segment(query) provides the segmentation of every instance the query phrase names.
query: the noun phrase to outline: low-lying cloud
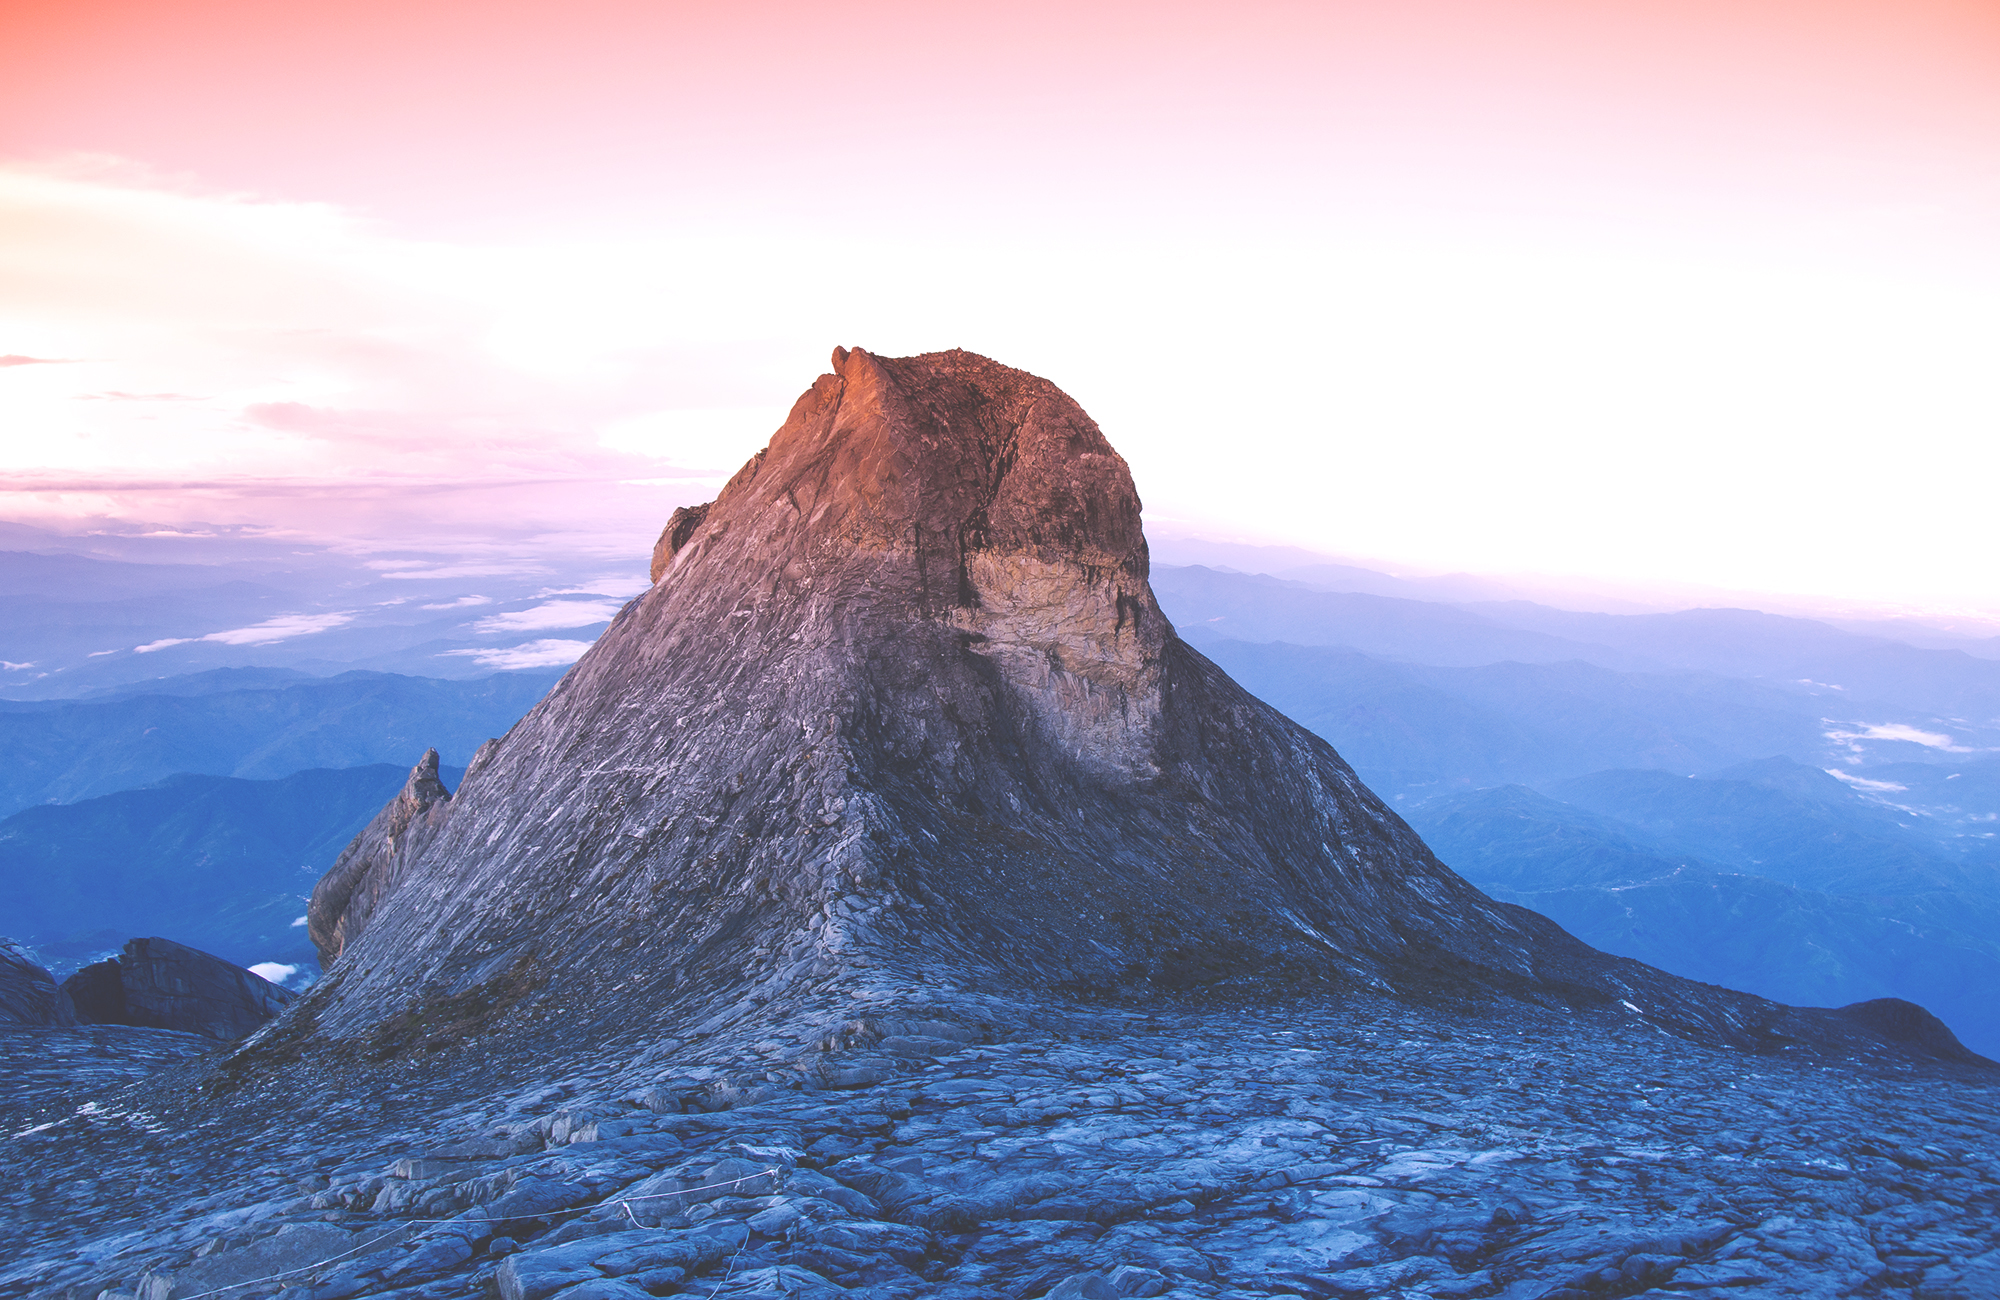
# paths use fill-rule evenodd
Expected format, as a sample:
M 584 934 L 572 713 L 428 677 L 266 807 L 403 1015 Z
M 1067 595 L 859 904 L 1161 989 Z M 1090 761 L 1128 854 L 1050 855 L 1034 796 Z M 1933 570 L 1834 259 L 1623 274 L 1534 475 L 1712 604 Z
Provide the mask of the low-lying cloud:
M 481 620 L 473 626 L 475 631 L 488 634 L 498 634 L 587 627 L 610 620 L 622 606 L 622 602 L 611 600 L 594 601 L 551 601 L 526 610 L 494 615 Z
M 575 662 L 593 644 L 587 641 L 563 639 L 541 639 L 506 648 L 457 650 L 442 652 L 448 656 L 470 657 L 479 666 L 505 671 L 566 665 Z
M 1858 726 L 1858 730 L 1833 729 L 1824 733 L 1828 739 L 1849 744 L 1865 740 L 1882 740 L 1912 743 L 1946 752 L 1959 753 L 1975 753 L 1973 748 L 1956 744 L 1952 735 L 1927 731 L 1906 724 L 1889 723 L 1885 724 L 1850 724 Z
M 194 638 L 166 638 L 135 647 L 135 653 L 151 653 L 174 646 L 193 643 L 209 642 L 240 646 L 266 645 L 300 636 L 324 631 L 351 621 L 355 616 L 350 611 L 323 614 L 279 616 L 251 626 L 217 632 Z
M 1870 793 L 1892 793 L 1907 792 L 1908 786 L 1895 782 L 1863 778 L 1834 768 L 1824 769 L 1829 775 L 1857 790 Z

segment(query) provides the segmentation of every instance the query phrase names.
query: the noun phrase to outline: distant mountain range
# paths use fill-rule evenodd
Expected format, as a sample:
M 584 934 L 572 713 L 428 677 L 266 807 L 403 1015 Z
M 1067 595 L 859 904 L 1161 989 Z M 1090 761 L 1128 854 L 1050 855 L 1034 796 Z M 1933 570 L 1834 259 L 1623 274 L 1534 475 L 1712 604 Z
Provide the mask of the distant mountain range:
M 1738 610 L 1697 610 L 1668 615 L 1577 614 L 1521 602 L 1456 605 L 1315 589 L 1301 582 L 1204 568 L 1159 566 L 1153 579 L 1163 607 L 1187 637 L 1266 699 L 1321 730 L 1372 782 L 1393 791 L 1515 782 L 1534 784 L 1616 766 L 1700 773 L 1776 755 L 1862 777 L 1884 763 L 1948 764 L 1953 771 L 2000 756 L 2000 661 L 1845 632 L 1828 624 Z
M 1611 614 L 1558 610 L 1485 578 L 1406 579 L 1293 554 L 1281 575 L 1156 563 L 1152 585 L 1174 625 L 1244 686 L 1329 740 L 1462 874 L 1497 896 L 1543 911 L 1592 944 L 1679 973 L 1792 1001 L 1837 1004 L 1893 994 L 1932 1007 L 1977 1050 L 1999 1051 L 2000 941 L 2000 666 L 1979 638 L 1725 610 Z M 142 564 L 19 552 L 0 557 L 0 596 L 11 615 L 1 648 L 0 753 L 0 879 L 26 882 L 0 901 L 0 933 L 33 940 L 56 966 L 153 932 L 244 962 L 309 963 L 300 898 L 428 746 L 461 765 L 483 739 L 504 733 L 562 675 L 562 666 L 445 680 L 478 669 L 470 649 L 594 638 L 598 626 L 547 632 L 599 595 L 537 586 L 544 578 L 384 578 L 316 559 L 297 565 Z M 265 646 L 199 639 L 139 655 L 133 647 L 304 611 L 350 611 L 349 620 Z M 407 665 L 420 674 L 338 670 L 352 662 Z
M 436 747 L 446 763 L 463 765 L 482 741 L 503 734 L 560 677 L 560 670 L 496 674 L 464 682 L 365 672 L 287 682 L 262 669 L 202 674 L 86 700 L 0 704 L 0 750 L 10 759 L 0 770 L 0 816 L 44 802 L 69 803 L 158 781 L 177 772 L 268 779 L 309 768 L 341 768 L 388 762 L 406 770 L 427 748 Z M 243 680 L 268 684 L 242 688 Z
M 246 966 L 270 961 L 316 972 L 317 960 L 302 923 L 306 897 L 321 873 L 408 777 L 408 766 L 379 764 L 336 770 L 312 769 L 265 781 L 181 774 L 148 786 L 63 805 L 34 807 L 0 821 L 0 934 L 28 942 L 59 975 L 118 948 L 133 935 L 163 935 Z M 462 768 L 444 774 L 454 784 Z
M 1914 646 L 1813 621 L 1729 609 L 1669 614 L 1577 614 L 1519 601 L 1446 603 L 1366 592 L 1327 591 L 1305 581 L 1191 566 L 1158 566 L 1153 587 L 1181 632 L 1253 692 L 1325 737 L 1421 832 L 1441 857 L 1485 890 L 1549 915 L 1593 945 L 1685 975 L 1799 1004 L 1835 1005 L 1893 995 L 1930 1006 L 1978 1050 L 2000 1051 L 2000 663 L 1955 649 Z
M 225 668 L 286 668 L 321 678 L 356 669 L 462 680 L 505 670 L 562 666 L 574 661 L 627 599 L 647 585 L 639 564 L 549 556 L 471 564 L 397 558 L 363 559 L 329 550 L 237 543 L 221 563 L 138 563 L 102 555 L 0 548 L 0 699 L 31 700 L 79 697 L 93 691 Z M 0 539 L 16 544 L 65 540 L 1 524 Z M 90 542 L 129 543 L 134 539 L 92 537 Z
M 1796 1005 L 1840 1005 L 1887 995 L 1919 1000 L 1970 1044 L 2000 1045 L 2000 904 L 1990 890 L 1929 888 L 1922 868 L 1909 870 L 1908 890 L 1858 893 L 1838 887 L 1852 882 L 1847 863 L 1867 860 L 1863 845 L 1884 843 L 1864 834 L 1843 846 L 1840 819 L 1814 818 L 1824 838 L 1798 841 L 1781 878 L 1737 867 L 1745 841 L 1788 840 L 1788 820 L 1776 806 L 1744 806 L 1740 781 L 1699 781 L 1669 777 L 1690 788 L 1677 802 L 1689 822 L 1663 829 L 1736 852 L 1705 860 L 1623 821 L 1513 785 L 1434 798 L 1407 810 L 1407 818 L 1444 860 L 1491 895 L 1541 912 L 1592 944 L 1693 978 L 1757 992 Z M 1813 842 L 1858 850 L 1830 863 L 1826 880 L 1815 882 Z M 1581 783 L 1604 804 L 1605 786 L 1627 785 L 1592 777 Z M 1937 857 L 1928 864 L 1940 875 L 1957 874 L 1961 864 Z M 1919 845 L 1903 844 L 1897 857 L 1922 861 Z M 1656 777 L 1658 773 L 1605 773 L 1605 778 Z
M 1915 721 L 1947 733 L 1970 730 L 1986 739 L 1954 743 L 2000 745 L 2000 662 L 1953 649 L 1921 648 L 1878 636 L 1858 635 L 1819 621 L 1728 609 L 1689 610 L 1668 614 L 1584 614 L 1521 601 L 1445 604 L 1361 593 L 1324 591 L 1303 582 L 1189 566 L 1158 566 L 1154 587 L 1185 635 L 1214 640 L 1346 647 L 1387 659 L 1441 666 L 1583 662 L 1622 672 L 1712 675 L 1763 682 L 1834 720 Z

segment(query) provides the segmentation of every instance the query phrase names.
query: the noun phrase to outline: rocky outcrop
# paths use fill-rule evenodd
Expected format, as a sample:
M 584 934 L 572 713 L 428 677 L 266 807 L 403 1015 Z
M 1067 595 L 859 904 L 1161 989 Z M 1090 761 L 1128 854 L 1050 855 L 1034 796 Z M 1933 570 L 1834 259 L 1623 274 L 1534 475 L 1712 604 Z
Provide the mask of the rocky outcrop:
M 1992 1065 L 1991 1061 L 1965 1047 L 1945 1023 L 1917 1004 L 1899 998 L 1882 998 L 1852 1004 L 1838 1009 L 1835 1014 L 1877 1035 L 1886 1041 L 1904 1046 L 1913 1053 L 1960 1064 Z
M 702 504 L 691 507 L 680 507 L 673 512 L 655 545 L 649 569 L 649 581 L 656 583 L 671 563 L 674 556 L 706 519 L 710 504 Z
M 189 1032 L 225 1042 L 243 1038 L 280 1014 L 297 995 L 221 958 L 159 937 L 130 939 L 118 958 L 85 966 L 62 983 L 60 994 L 67 1016 L 77 1024 L 109 1024 Z
M 963 351 L 886 359 L 841 349 L 770 441 L 706 507 L 677 513 L 654 551 L 654 587 L 627 607 L 549 697 L 470 767 L 447 817 L 406 790 L 314 893 L 314 936 L 337 962 L 310 1000 L 319 1034 L 387 1050 L 479 1038 L 485 1052 L 531 1052 L 654 1035 L 824 1021 L 861 1002 L 881 1009 L 922 990 L 999 988 L 1136 997 L 1225 982 L 1269 991 L 1319 987 L 1615 1006 L 1714 1042 L 1879 1040 L 1866 1024 L 1680 980 L 1585 947 L 1539 915 L 1489 899 L 1444 866 L 1325 742 L 1258 701 L 1177 636 L 1152 597 L 1138 495 L 1124 463 L 1082 409 L 1049 382 Z
M 308 934 L 318 949 L 323 965 L 331 965 L 363 929 L 383 896 L 393 889 L 407 863 L 448 815 L 451 795 L 440 780 L 438 751 L 430 748 L 411 771 L 403 788 L 358 835 L 314 888 L 307 910 Z
M 57 986 L 51 973 L 39 965 L 27 949 L 11 940 L 0 938 L 0 1024 L 43 1025 L 57 1022 Z

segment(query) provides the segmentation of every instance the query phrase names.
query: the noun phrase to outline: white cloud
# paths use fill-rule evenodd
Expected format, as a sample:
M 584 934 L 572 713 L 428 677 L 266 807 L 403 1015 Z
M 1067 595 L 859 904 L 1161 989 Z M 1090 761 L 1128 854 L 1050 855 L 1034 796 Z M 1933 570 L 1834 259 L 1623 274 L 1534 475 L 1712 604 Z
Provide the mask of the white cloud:
M 252 973 L 274 984 L 282 984 L 300 971 L 299 965 L 273 962 L 262 962 L 246 968 Z
M 575 662 L 592 644 L 586 641 L 559 639 L 542 639 L 507 648 L 446 651 L 444 655 L 471 657 L 478 665 L 505 671 L 562 665 Z
M 331 629 L 351 621 L 355 615 L 346 611 L 316 615 L 302 615 L 280 616 L 252 626 L 208 635 L 200 639 L 234 645 L 254 645 L 265 644 Z
M 608 575 L 574 587 L 545 590 L 536 594 L 541 597 L 586 594 L 628 598 L 648 590 L 651 584 L 646 580 L 635 575 Z
M 381 577 L 393 579 L 442 579 L 472 577 L 512 576 L 534 571 L 532 566 L 517 564 L 511 565 L 473 562 L 441 565 L 426 568 L 404 569 L 382 573 Z
M 575 628 L 584 627 L 607 621 L 621 608 L 622 602 L 605 600 L 601 601 L 551 601 L 526 610 L 494 615 L 481 620 L 473 626 L 477 632 L 492 634 Z
M 1858 790 L 1873 793 L 1906 792 L 1909 787 L 1898 783 L 1863 778 L 1831 768 L 1823 769 L 1830 775 Z
M 28 669 L 34 666 L 34 662 L 16 662 L 0 659 L 0 669 L 11 671 Z
M 454 601 L 421 605 L 420 608 L 428 610 L 443 610 L 479 606 L 492 603 L 492 598 L 481 595 L 468 595 Z
M 308 921 L 308 917 L 302 915 L 290 923 L 293 928 L 300 927 L 307 925 Z
M 230 645 L 264 645 L 330 629 L 351 621 L 355 615 L 351 611 L 312 615 L 303 614 L 279 616 L 251 626 L 218 632 L 195 638 L 165 638 L 135 647 L 137 653 L 150 653 L 173 646 L 198 642 L 213 642 Z
M 1907 742 L 1947 752 L 1960 753 L 1976 752 L 1971 748 L 1957 745 L 1949 734 L 1925 731 L 1906 724 L 1885 724 L 1859 724 L 1860 730 L 1830 730 L 1824 733 L 1828 739 L 1852 744 L 1864 740 L 1881 740 Z

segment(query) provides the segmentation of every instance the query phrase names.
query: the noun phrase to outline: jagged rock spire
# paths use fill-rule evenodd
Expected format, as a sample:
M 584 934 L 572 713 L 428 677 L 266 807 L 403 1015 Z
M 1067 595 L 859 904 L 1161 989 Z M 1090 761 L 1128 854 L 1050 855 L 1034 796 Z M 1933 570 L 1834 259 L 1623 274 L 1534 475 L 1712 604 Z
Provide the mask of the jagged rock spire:
M 443 818 L 429 815 L 452 797 L 440 779 L 438 750 L 428 749 L 411 771 L 403 788 L 349 844 L 331 869 L 315 885 L 307 909 L 308 935 L 318 950 L 323 965 L 331 966 L 365 927 L 378 904 L 399 882 L 403 869 Z

